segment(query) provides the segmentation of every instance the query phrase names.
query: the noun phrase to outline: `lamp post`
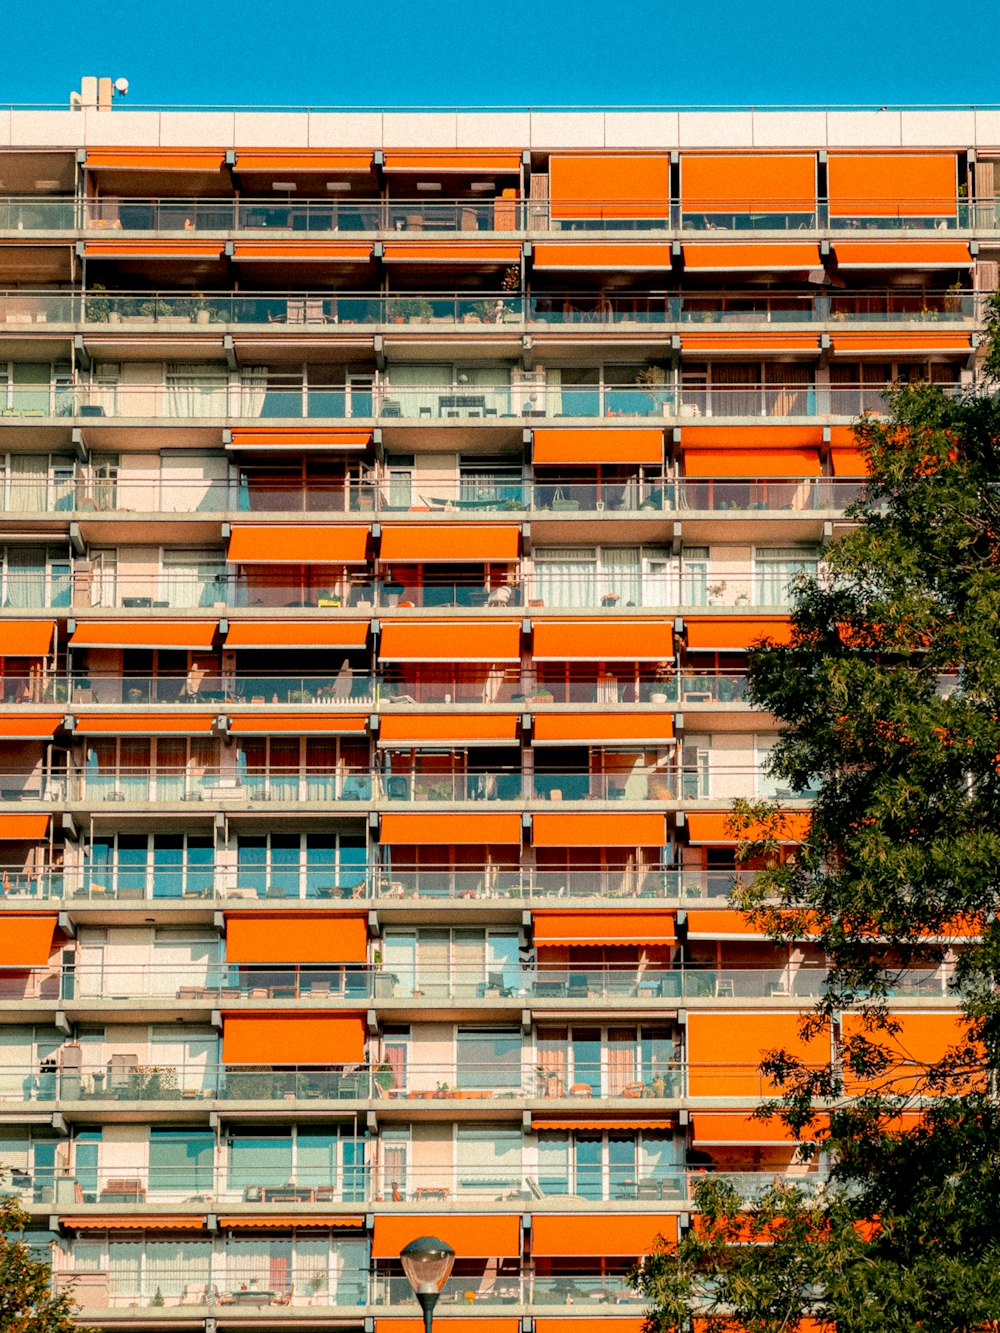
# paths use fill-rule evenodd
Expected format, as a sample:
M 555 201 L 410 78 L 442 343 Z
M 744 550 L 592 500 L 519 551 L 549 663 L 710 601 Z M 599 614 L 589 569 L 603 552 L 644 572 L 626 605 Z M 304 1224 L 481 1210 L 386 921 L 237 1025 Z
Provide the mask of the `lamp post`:
M 441 1291 L 451 1274 L 455 1259 L 455 1252 L 450 1246 L 436 1238 L 424 1236 L 413 1240 L 399 1253 L 402 1267 L 423 1311 L 424 1317 L 425 1333 L 431 1333 L 433 1312 Z

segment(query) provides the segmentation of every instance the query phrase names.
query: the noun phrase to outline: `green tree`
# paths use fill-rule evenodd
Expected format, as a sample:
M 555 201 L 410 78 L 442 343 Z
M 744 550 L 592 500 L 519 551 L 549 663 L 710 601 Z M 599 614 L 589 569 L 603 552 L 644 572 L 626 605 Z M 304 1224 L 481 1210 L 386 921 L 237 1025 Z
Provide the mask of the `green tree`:
M 0 1198 L 0 1333 L 98 1333 L 81 1327 L 74 1319 L 75 1304 L 68 1293 L 56 1294 L 53 1290 L 50 1265 L 35 1256 L 20 1234 L 30 1219 L 14 1198 Z
M 883 418 L 863 417 L 855 431 L 872 473 L 864 495 L 850 513 L 856 526 L 828 549 L 825 575 L 797 586 L 790 643 L 765 643 L 750 653 L 749 698 L 784 727 L 771 759 L 773 772 L 793 791 L 819 786 L 808 833 L 790 856 L 782 856 L 782 812 L 772 805 L 738 803 L 732 820 L 743 858 L 768 867 L 734 889 L 734 901 L 779 941 L 808 935 L 830 964 L 825 993 L 803 1023 L 807 1032 L 838 1022 L 846 1010 L 860 1015 L 829 1066 L 808 1069 L 786 1051 L 770 1052 L 763 1066 L 782 1093 L 763 1113 L 780 1113 L 803 1141 L 802 1155 L 828 1154 L 832 1178 L 811 1188 L 775 1188 L 750 1201 L 710 1176 L 697 1193 L 705 1217 L 672 1248 L 664 1245 L 633 1273 L 632 1282 L 652 1302 L 648 1328 L 660 1332 L 693 1324 L 763 1333 L 821 1325 L 846 1333 L 972 1333 L 1000 1320 L 1000 1228 L 995 1201 L 1000 1191 L 1000 784 L 1000 401 L 987 389 L 950 396 L 928 384 L 893 390 Z M 900 994 L 919 995 L 923 978 L 943 965 L 968 1022 L 933 1059 L 906 1059 L 893 1002 Z M 989 302 L 987 369 L 1000 376 L 1000 299 Z M 898 1117 L 909 1109 L 923 1114 L 914 1128 Z

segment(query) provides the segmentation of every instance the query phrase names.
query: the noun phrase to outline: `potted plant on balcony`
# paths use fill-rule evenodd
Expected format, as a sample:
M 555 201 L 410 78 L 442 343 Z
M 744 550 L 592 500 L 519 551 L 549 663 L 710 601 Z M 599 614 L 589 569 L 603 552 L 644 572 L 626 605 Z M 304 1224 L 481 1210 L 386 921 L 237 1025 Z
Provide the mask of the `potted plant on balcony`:
M 433 308 L 430 301 L 422 297 L 403 298 L 397 297 L 389 300 L 387 310 L 390 321 L 394 323 L 425 323 L 429 321 L 433 313 Z
M 706 589 L 709 606 L 717 606 L 722 605 L 727 586 L 725 580 L 717 583 L 707 585 Z
M 394 1081 L 394 1075 L 392 1067 L 388 1061 L 383 1060 L 376 1068 L 374 1076 L 374 1082 L 384 1095 L 393 1087 Z
M 85 301 L 85 319 L 94 322 L 109 322 L 112 303 L 105 294 L 106 290 L 104 284 L 94 283 L 90 289 Z

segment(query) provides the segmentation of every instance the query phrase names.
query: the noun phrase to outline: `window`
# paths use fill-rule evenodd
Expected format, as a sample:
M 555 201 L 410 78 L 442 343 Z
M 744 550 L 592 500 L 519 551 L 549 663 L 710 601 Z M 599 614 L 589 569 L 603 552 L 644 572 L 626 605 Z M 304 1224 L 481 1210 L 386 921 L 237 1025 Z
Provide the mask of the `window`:
M 506 366 L 475 366 L 462 367 L 438 363 L 419 365 L 394 365 L 389 369 L 383 406 L 383 414 L 412 418 L 433 417 L 505 416 L 510 414 L 510 394 L 511 370 Z
M 287 1128 L 234 1128 L 230 1133 L 227 1146 L 227 1176 L 229 1190 L 243 1190 L 245 1199 L 256 1202 L 271 1202 L 268 1192 L 288 1187 L 290 1182 L 298 1189 L 331 1191 L 335 1201 L 362 1202 L 365 1194 L 364 1142 L 345 1129 L 310 1125 Z
M 521 985 L 519 960 L 520 934 L 511 931 L 443 929 L 389 930 L 383 936 L 384 970 L 392 977 L 399 994 L 439 996 L 462 995 L 475 996 L 495 987 L 510 994 L 516 994 Z
M 546 1195 L 570 1194 L 594 1201 L 673 1198 L 680 1194 L 680 1153 L 684 1148 L 667 1132 L 646 1131 L 637 1134 L 581 1130 L 574 1133 L 542 1133 L 538 1137 L 539 1185 Z
M 261 897 L 317 898 L 350 895 L 366 883 L 367 844 L 363 834 L 341 833 L 281 834 L 242 836 L 237 841 L 238 868 L 237 884 L 240 891 L 250 891 Z
M 227 415 L 227 395 L 228 373 L 225 367 L 212 363 L 168 363 L 166 369 L 166 416 L 171 417 L 218 417 Z
M 460 500 L 467 504 L 501 505 L 507 508 L 520 508 L 523 504 L 522 469 L 519 461 L 504 458 L 484 459 L 474 457 L 460 459 L 459 469 L 460 487 Z
M 69 607 L 71 602 L 71 563 L 68 551 L 55 546 L 26 545 L 0 547 L 0 593 L 3 607 L 18 609 Z
M 187 1196 L 193 1193 L 211 1194 L 214 1189 L 214 1167 L 215 1135 L 210 1131 L 175 1130 L 151 1128 L 149 1140 L 149 1191 L 167 1191 Z
M 208 607 L 225 604 L 226 598 L 226 583 L 225 566 L 215 550 L 165 550 L 161 551 L 161 566 L 159 580 L 159 596 L 169 607 Z
M 459 1028 L 456 1039 L 456 1086 L 462 1089 L 521 1089 L 521 1036 L 518 1030 Z
M 662 548 L 612 547 L 542 548 L 535 549 L 535 596 L 547 606 L 566 607 L 588 607 L 665 606 L 671 602 L 670 576 L 673 565 L 669 552 Z
M 410 508 L 412 501 L 412 485 L 415 460 L 413 455 L 405 454 L 387 454 L 385 462 L 385 502 L 389 508 L 406 510 Z
M 457 1166 L 459 1191 L 488 1191 L 520 1189 L 522 1181 L 521 1155 L 522 1147 L 522 1135 L 520 1131 L 494 1127 L 472 1127 L 459 1125 L 457 1129 Z
M 795 578 L 801 574 L 815 578 L 818 570 L 819 554 L 814 549 L 792 547 L 788 548 L 755 548 L 756 602 L 758 606 L 789 606 Z

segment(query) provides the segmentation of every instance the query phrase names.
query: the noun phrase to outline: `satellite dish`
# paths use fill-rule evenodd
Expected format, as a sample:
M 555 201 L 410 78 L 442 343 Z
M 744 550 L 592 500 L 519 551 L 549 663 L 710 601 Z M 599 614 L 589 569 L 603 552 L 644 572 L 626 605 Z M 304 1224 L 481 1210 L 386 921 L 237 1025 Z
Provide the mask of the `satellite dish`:
M 129 88 L 129 82 L 126 78 L 122 77 L 115 80 L 114 85 L 114 89 L 117 94 L 124 97 L 128 94 Z

